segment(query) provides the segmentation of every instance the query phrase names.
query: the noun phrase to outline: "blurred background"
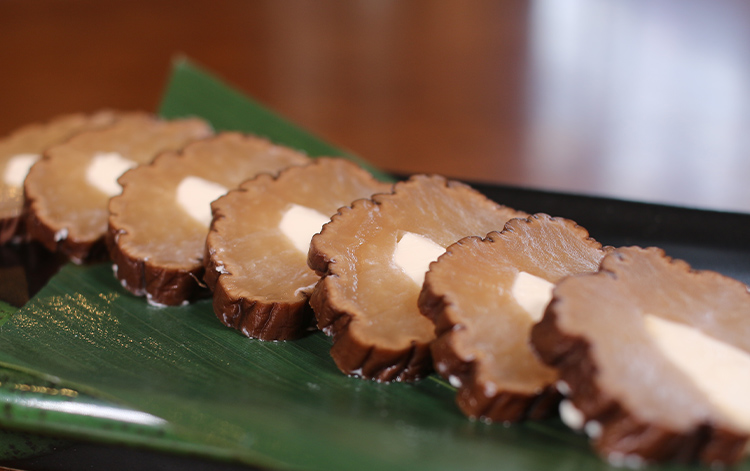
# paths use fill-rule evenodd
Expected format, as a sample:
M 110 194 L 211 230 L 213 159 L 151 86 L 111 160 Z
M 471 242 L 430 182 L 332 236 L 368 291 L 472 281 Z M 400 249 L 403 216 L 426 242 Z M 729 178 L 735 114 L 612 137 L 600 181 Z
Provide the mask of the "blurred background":
M 184 54 L 299 125 L 389 171 L 400 173 L 436 173 L 467 180 L 750 213 L 750 3 L 742 0 L 348 0 L 108 0 L 0 0 L 0 136 L 27 122 L 42 121 L 61 113 L 107 108 L 156 110 L 174 57 Z

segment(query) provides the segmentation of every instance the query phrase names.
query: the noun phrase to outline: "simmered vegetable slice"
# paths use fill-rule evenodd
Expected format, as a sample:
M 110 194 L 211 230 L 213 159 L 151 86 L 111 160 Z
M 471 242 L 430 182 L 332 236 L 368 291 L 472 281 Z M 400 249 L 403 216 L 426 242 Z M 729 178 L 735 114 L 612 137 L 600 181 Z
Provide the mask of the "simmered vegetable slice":
M 304 154 L 257 137 L 228 132 L 190 144 L 180 151 L 162 153 L 151 164 L 140 166 L 125 173 L 119 180 L 123 188 L 121 194 L 112 198 L 109 204 L 109 230 L 107 239 L 110 255 L 114 262 L 116 275 L 126 289 L 137 295 L 146 296 L 150 303 L 158 305 L 178 305 L 207 293 L 201 282 L 203 275 L 203 253 L 211 219 L 211 202 L 242 182 L 261 173 L 276 173 L 292 165 L 302 165 L 310 161 Z
M 569 396 L 560 408 L 567 423 L 588 433 L 595 448 L 612 463 L 630 465 L 646 462 L 670 460 L 684 462 L 700 461 L 707 464 L 730 464 L 744 457 L 750 435 L 750 383 L 747 378 L 750 367 L 750 296 L 747 285 L 714 272 L 692 270 L 687 263 L 667 257 L 661 249 L 628 247 L 615 250 L 604 258 L 598 273 L 567 278 L 559 283 L 543 319 L 532 330 L 532 343 L 544 362 L 559 370 L 562 388 Z
M 44 123 L 32 124 L 22 127 L 0 141 L 0 168 L 4 177 L 0 181 L 0 244 L 4 244 L 12 240 L 23 240 L 27 236 L 24 223 L 23 198 L 24 181 L 32 165 L 41 158 L 43 152 L 49 147 L 63 142 L 79 132 L 102 127 L 113 123 L 117 117 L 117 113 L 109 111 L 103 111 L 89 115 L 79 113 L 60 116 Z
M 555 387 L 557 371 L 539 361 L 529 344 L 530 329 L 542 316 L 552 295 L 552 287 L 565 276 L 596 271 L 606 250 L 581 227 L 569 220 L 538 214 L 525 219 L 512 219 L 501 232 L 491 232 L 486 238 L 468 237 L 451 246 L 430 268 L 419 301 L 420 311 L 435 322 L 438 337 L 431 349 L 436 370 L 458 388 L 457 403 L 467 416 L 488 421 L 513 422 L 527 418 L 540 418 L 555 410 L 560 397 Z
M 372 199 L 356 201 L 350 208 L 343 208 L 319 234 L 313 237 L 308 262 L 323 278 L 316 286 L 311 301 L 320 328 L 333 337 L 332 357 L 343 373 L 384 381 L 417 380 L 432 370 L 429 345 L 435 338 L 433 323 L 419 312 L 417 300 L 429 263 L 437 259 L 447 246 L 468 235 L 483 235 L 493 230 L 500 230 L 509 219 L 525 215 L 512 209 L 496 204 L 466 185 L 437 176 L 418 175 L 395 185 L 393 193 L 376 195 Z
M 213 203 L 214 221 L 206 245 L 206 281 L 214 292 L 214 312 L 225 325 L 240 330 L 244 335 L 265 340 L 285 340 L 299 337 L 314 325 L 308 302 L 309 295 L 319 278 L 306 264 L 311 239 L 340 207 L 351 204 L 355 199 L 368 198 L 375 193 L 390 192 L 391 185 L 377 181 L 367 172 L 349 161 L 333 158 L 319 158 L 308 166 L 285 169 L 277 178 L 262 174 Z
M 39 241 L 52 251 L 61 251 L 77 263 L 106 256 L 104 240 L 107 230 L 108 200 L 121 191 L 116 179 L 128 169 L 150 161 L 162 151 L 179 149 L 191 141 L 209 136 L 213 132 L 207 123 L 199 119 L 164 121 L 142 113 L 133 113 L 123 117 L 114 124 L 103 129 L 81 132 L 63 144 L 51 147 L 31 169 L 25 181 L 25 205 L 28 209 L 28 229 L 31 237 Z

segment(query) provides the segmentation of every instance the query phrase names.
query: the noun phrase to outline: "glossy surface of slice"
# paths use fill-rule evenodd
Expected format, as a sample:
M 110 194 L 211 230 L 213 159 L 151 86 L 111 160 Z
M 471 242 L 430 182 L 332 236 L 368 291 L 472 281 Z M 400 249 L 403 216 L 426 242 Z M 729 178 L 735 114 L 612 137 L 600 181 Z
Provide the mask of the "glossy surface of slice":
M 537 418 L 548 415 L 559 399 L 554 383 L 558 377 L 556 371 L 540 362 L 528 345 L 529 334 L 538 314 L 524 306 L 535 302 L 525 302 L 518 287 L 525 282 L 526 298 L 538 298 L 539 314 L 543 313 L 552 291 L 546 291 L 564 277 L 572 274 L 596 271 L 605 252 L 599 243 L 590 238 L 587 231 L 569 220 L 538 214 L 525 219 L 514 219 L 508 222 L 502 232 L 489 233 L 486 238 L 468 237 L 449 247 L 436 263 L 432 264 L 419 299 L 420 310 L 436 324 L 437 338 L 431 349 L 437 372 L 459 388 L 456 403 L 469 417 L 492 421 L 517 421 L 528 417 Z
M 661 249 L 628 247 L 616 250 L 603 259 L 599 273 L 565 279 L 559 284 L 544 319 L 532 329 L 532 343 L 546 363 L 558 368 L 572 404 L 580 413 L 589 430 L 596 430 L 591 439 L 597 450 L 612 462 L 676 460 L 686 462 L 698 460 L 708 464 L 736 462 L 742 457 L 750 435 L 750 428 L 737 419 L 741 414 L 727 414 L 700 385 L 700 378 L 694 378 L 664 351 L 664 345 L 692 337 L 675 334 L 681 329 L 653 328 L 674 325 L 692 330 L 695 336 L 706 336 L 750 356 L 750 295 L 745 284 L 714 272 L 691 270 L 687 263 L 666 257 Z M 740 375 L 723 387 L 732 389 L 749 387 Z M 683 356 L 698 348 L 698 343 L 683 341 Z M 726 363 L 717 360 L 712 369 L 726 369 Z M 670 332 L 670 338 L 654 338 L 660 332 Z
M 508 220 L 524 214 L 492 202 L 466 185 L 449 181 L 441 177 L 420 175 L 396 184 L 392 194 L 375 195 L 371 200 L 359 200 L 350 208 L 343 208 L 321 232 L 313 238 L 308 262 L 314 270 L 325 277 L 316 285 L 311 301 L 320 328 L 333 337 L 334 343 L 331 353 L 339 368 L 345 373 L 383 381 L 418 379 L 432 370 L 428 346 L 434 338 L 434 325 L 418 312 L 417 301 L 421 286 L 396 264 L 394 256 L 400 240 L 407 234 L 421 236 L 444 248 L 468 235 L 483 235 L 493 230 L 500 230 Z
M 144 113 L 131 113 L 104 129 L 80 133 L 65 143 L 48 149 L 43 158 L 33 166 L 25 182 L 25 205 L 28 209 L 30 235 L 52 251 L 61 251 L 77 262 L 100 258 L 106 254 L 104 239 L 107 229 L 109 195 L 89 183 L 91 164 L 100 156 L 117 156 L 135 164 L 149 163 L 159 152 L 177 149 L 194 140 L 212 135 L 211 127 L 204 121 L 196 118 L 170 121 L 160 120 Z
M 221 133 L 214 137 L 190 144 L 181 151 L 162 153 L 151 163 L 126 172 L 119 180 L 123 187 L 122 193 L 110 200 L 109 230 L 107 240 L 110 255 L 115 265 L 116 275 L 126 289 L 139 296 L 146 296 L 150 303 L 165 305 L 178 305 L 194 298 L 203 292 L 200 281 L 203 276 L 203 254 L 210 221 L 210 204 L 215 194 L 202 201 L 201 190 L 223 188 L 223 193 L 260 173 L 277 173 L 288 166 L 307 164 L 309 160 L 306 156 L 289 148 L 275 145 L 264 139 L 238 133 Z M 191 210 L 209 215 L 208 222 L 201 221 L 201 217 L 189 214 Z M 178 199 L 179 189 L 185 189 L 187 200 Z M 199 206 L 182 207 L 185 202 Z M 195 181 L 194 187 L 183 183 Z
M 214 292 L 214 311 L 224 324 L 237 329 L 247 336 L 268 340 L 285 340 L 301 336 L 313 325 L 312 314 L 307 302 L 313 287 L 320 277 L 306 265 L 311 236 L 341 207 L 351 204 L 355 199 L 368 198 L 376 193 L 389 192 L 392 185 L 375 180 L 370 174 L 353 163 L 342 159 L 318 158 L 311 165 L 286 169 L 275 179 L 268 175 L 262 175 L 253 180 L 243 183 L 239 189 L 231 192 L 214 203 L 214 222 L 206 244 L 206 281 Z M 311 220 L 317 228 L 296 227 L 293 222 L 304 223 L 304 217 L 308 211 L 323 215 L 323 221 Z M 306 243 L 295 244 L 286 234 L 295 230 L 306 233 Z M 297 220 L 287 222 L 289 229 L 283 227 L 288 215 Z

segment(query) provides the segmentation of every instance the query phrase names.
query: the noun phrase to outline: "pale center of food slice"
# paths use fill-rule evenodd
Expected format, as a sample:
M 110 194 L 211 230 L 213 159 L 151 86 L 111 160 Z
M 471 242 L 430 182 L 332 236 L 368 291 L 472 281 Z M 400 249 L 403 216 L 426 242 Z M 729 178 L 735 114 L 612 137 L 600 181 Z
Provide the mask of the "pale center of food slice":
M 201 224 L 206 227 L 210 226 L 212 220 L 211 203 L 228 192 L 228 189 L 222 185 L 196 176 L 186 176 L 180 183 L 177 188 L 175 197 L 178 204 L 188 215 Z
M 88 184 L 111 197 L 120 194 L 121 188 L 117 180 L 126 171 L 137 166 L 137 163 L 129 159 L 125 158 L 117 152 L 110 152 L 106 153 L 97 153 L 93 158 L 86 170 L 86 180 Z
M 4 173 L 4 182 L 9 186 L 19 188 L 23 185 L 25 179 L 30 169 L 36 161 L 40 158 L 40 154 L 26 153 L 18 154 L 10 158 L 6 165 Z
M 279 228 L 284 235 L 288 238 L 295 248 L 305 255 L 308 253 L 312 237 L 317 233 L 321 231 L 322 226 L 330 221 L 330 217 L 323 214 L 314 209 L 296 204 L 292 204 L 282 217 Z
M 512 295 L 516 301 L 528 314 L 535 323 L 542 319 L 546 308 L 552 297 L 552 292 L 555 285 L 548 281 L 524 271 L 519 271 L 513 283 L 511 290 Z
M 422 235 L 409 232 L 406 232 L 398 242 L 393 255 L 393 263 L 397 266 L 419 286 L 423 285 L 426 272 L 429 270 L 429 265 L 445 252 L 444 248 L 429 238 Z
M 750 376 L 750 355 L 745 351 L 716 339 L 693 327 L 664 319 L 647 313 L 644 318 L 646 330 L 663 355 L 689 377 L 700 391 L 704 393 L 710 402 L 737 425 L 746 430 L 750 430 Z

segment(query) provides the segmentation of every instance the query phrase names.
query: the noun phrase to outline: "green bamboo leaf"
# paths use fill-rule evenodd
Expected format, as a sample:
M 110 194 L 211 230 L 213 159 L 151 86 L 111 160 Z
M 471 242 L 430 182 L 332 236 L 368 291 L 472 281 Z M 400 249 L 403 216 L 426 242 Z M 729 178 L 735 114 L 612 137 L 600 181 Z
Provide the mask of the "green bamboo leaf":
M 19 309 L 1 300 L 0 301 L 0 327 Z
M 0 430 L 0 460 L 15 460 L 51 452 L 59 448 L 67 446 L 68 441 L 61 439 L 35 436 L 31 434 Z M 32 389 L 42 390 L 45 386 L 35 377 L 17 371 L 0 368 L 0 402 L 6 404 L 3 413 L 6 417 L 14 412 L 14 401 L 9 401 L 5 399 L 8 394 L 12 395 L 25 393 L 29 394 Z M 0 325 L 12 315 L 17 309 L 11 306 L 0 303 Z
M 558 461 L 574 456 L 577 467 L 587 462 L 598 469 L 601 464 L 579 437 L 562 431 L 557 424 L 543 429 L 526 426 L 506 427 L 467 421 L 453 406 L 453 389 L 434 377 L 415 384 L 381 384 L 342 376 L 327 354 L 331 343 L 320 333 L 295 342 L 264 342 L 248 339 L 218 323 L 208 301 L 175 308 L 155 308 L 123 291 L 110 272 L 109 265 L 92 267 L 68 266 L 27 306 L 20 311 L 4 326 L 2 362 L 16 361 L 21 367 L 40 368 L 65 380 L 74 390 L 115 398 L 170 425 L 176 435 L 217 450 L 223 450 L 248 463 L 269 465 L 281 469 L 348 469 L 356 463 L 363 469 L 428 469 L 494 469 L 499 459 L 535 467 L 547 465 L 547 455 Z M 520 453 L 536 440 L 545 444 L 548 454 Z

